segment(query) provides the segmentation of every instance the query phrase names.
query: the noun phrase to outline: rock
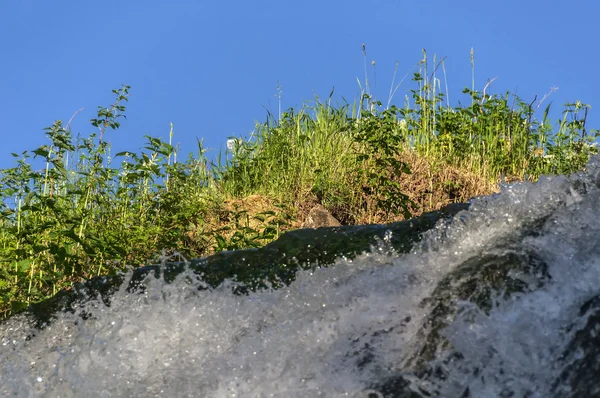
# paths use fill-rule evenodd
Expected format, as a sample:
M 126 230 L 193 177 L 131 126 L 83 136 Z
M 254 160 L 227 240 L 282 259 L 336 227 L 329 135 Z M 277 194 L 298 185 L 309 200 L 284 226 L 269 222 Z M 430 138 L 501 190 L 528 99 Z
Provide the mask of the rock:
M 341 226 L 338 220 L 334 218 L 332 214 L 322 205 L 318 204 L 311 209 L 304 224 L 303 223 L 303 228 L 311 228 L 330 227 Z
M 591 397 L 600 395 L 600 388 L 597 377 L 600 373 L 600 336 L 598 332 L 600 328 L 600 295 L 596 295 L 581 306 L 577 320 L 587 319 L 586 324 L 576 332 L 572 339 L 566 347 L 562 355 L 565 362 L 569 364 L 561 373 L 553 385 L 553 390 L 557 396 L 567 396 L 569 392 L 575 391 L 569 396 L 576 397 Z M 568 329 L 569 330 L 577 327 L 574 322 Z
M 270 286 L 277 287 L 288 284 L 295 280 L 295 274 L 298 269 L 307 269 L 334 264 L 337 258 L 344 257 L 351 259 L 364 252 L 369 252 L 383 240 L 387 232 L 391 231 L 391 237 L 388 242 L 392 249 L 400 253 L 408 253 L 416 243 L 420 241 L 424 233 L 434 227 L 439 220 L 451 218 L 459 212 L 468 209 L 469 204 L 452 204 L 438 211 L 430 212 L 409 220 L 386 224 L 328 227 L 301 229 L 287 232 L 278 239 L 261 248 L 221 252 L 205 258 L 195 259 L 188 263 L 173 262 L 136 268 L 130 276 L 123 274 L 97 277 L 76 285 L 71 290 L 63 290 L 50 299 L 32 305 L 26 310 L 35 320 L 37 327 L 42 327 L 51 323 L 59 311 L 73 311 L 76 307 L 92 298 L 100 298 L 106 305 L 110 305 L 111 297 L 129 277 L 127 292 L 144 292 L 145 283 L 152 273 L 155 278 L 163 277 L 166 282 L 171 282 L 187 268 L 199 275 L 205 283 L 213 287 L 220 285 L 226 278 L 241 282 L 234 289 L 234 293 L 241 294 Z

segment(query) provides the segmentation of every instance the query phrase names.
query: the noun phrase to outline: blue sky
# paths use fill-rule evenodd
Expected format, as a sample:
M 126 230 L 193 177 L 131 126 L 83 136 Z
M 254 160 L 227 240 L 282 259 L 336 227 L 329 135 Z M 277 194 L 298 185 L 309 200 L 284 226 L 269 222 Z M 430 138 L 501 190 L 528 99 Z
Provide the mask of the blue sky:
M 445 0 L 415 1 L 383 0 L 267 1 L 129 0 L 92 2 L 77 0 L 12 0 L 0 4 L 0 168 L 13 166 L 11 154 L 48 143 L 42 130 L 58 118 L 66 123 L 78 109 L 83 108 L 72 124 L 72 131 L 86 136 L 95 130 L 88 122 L 99 105 L 108 106 L 114 99 L 111 90 L 126 84 L 133 87 L 122 129 L 107 133 L 115 151 L 139 151 L 146 134 L 168 140 L 170 121 L 175 125 L 174 141 L 180 143 L 180 157 L 196 150 L 196 138 L 203 138 L 213 157 L 229 136 L 247 136 L 256 121 L 265 121 L 266 108 L 277 114 L 277 84 L 282 86 L 282 108 L 295 107 L 317 95 L 324 98 L 335 88 L 335 99 L 354 99 L 358 92 L 357 77 L 364 81 L 362 43 L 366 45 L 368 61 L 376 60 L 376 77 L 370 76 L 372 87 L 379 98 L 386 99 L 397 60 L 399 77 L 410 74 L 399 90 L 395 102 L 401 106 L 405 92 L 412 88 L 410 77 L 425 48 L 430 56 L 446 57 L 446 70 L 452 103 L 464 98 L 460 91 L 471 84 L 470 48 L 474 48 L 476 88 L 481 90 L 488 79 L 498 77 L 491 87 L 493 93 L 516 92 L 525 100 L 540 98 L 553 87 L 560 88 L 550 98 L 557 113 L 565 102 L 578 100 L 593 105 L 587 121 L 590 128 L 600 128 L 600 94 L 597 16 L 600 12 L 600 3 L 590 0 L 571 2 L 541 0 L 492 2 L 466 0 L 451 2 Z

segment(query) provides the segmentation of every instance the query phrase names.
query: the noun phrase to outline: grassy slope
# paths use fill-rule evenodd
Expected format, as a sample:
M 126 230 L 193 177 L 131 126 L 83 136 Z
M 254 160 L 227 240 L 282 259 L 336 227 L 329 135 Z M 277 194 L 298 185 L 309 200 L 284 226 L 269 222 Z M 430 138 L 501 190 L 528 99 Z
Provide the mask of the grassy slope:
M 597 152 L 594 141 L 599 132 L 586 130 L 587 104 L 566 104 L 562 119 L 553 126 L 548 117 L 549 107 L 541 112 L 541 120 L 535 117 L 540 104 L 528 104 L 509 94 L 492 95 L 466 88 L 464 93 L 470 106 L 451 107 L 437 90 L 440 80 L 427 70 L 426 58 L 413 78 L 414 86 L 402 108 L 383 106 L 364 90 L 359 104 L 335 106 L 318 100 L 257 125 L 251 138 L 230 140 L 231 147 L 213 163 L 209 162 L 200 141 L 197 153 L 181 161 L 174 146 L 159 139 L 150 137 L 143 153 L 124 153 L 112 155 L 104 133 L 119 127 L 118 120 L 124 113 L 129 87 L 114 90 L 116 101 L 111 106 L 99 109 L 97 118 L 91 121 L 100 133 L 84 139 L 74 140 L 68 127 L 57 122 L 45 131 L 51 143 L 18 156 L 16 167 L 0 171 L 3 204 L 0 220 L 0 312 L 5 315 L 50 296 L 82 279 L 122 270 L 127 265 L 141 265 L 158 254 L 167 255 L 175 251 L 192 258 L 224 250 L 263 246 L 287 230 L 300 227 L 312 205 L 323 204 L 343 224 L 379 223 L 397 221 L 473 197 L 493 193 L 501 180 L 535 180 L 542 174 L 564 174 L 582 169 L 590 155 Z

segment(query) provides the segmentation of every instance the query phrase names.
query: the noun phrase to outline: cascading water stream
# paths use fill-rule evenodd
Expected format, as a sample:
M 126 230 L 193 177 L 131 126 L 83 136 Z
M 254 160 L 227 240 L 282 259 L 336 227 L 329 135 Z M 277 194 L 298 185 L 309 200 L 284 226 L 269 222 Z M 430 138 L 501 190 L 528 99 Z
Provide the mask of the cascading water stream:
M 143 293 L 127 291 L 125 283 L 112 297 L 110 306 L 93 297 L 73 313 L 64 312 L 40 331 L 27 315 L 16 316 L 0 325 L 0 396 L 99 397 L 153 396 L 170 397 L 582 397 L 600 396 L 600 219 L 599 159 L 589 162 L 586 174 L 543 178 L 537 183 L 520 183 L 504 186 L 500 194 L 473 200 L 468 211 L 459 212 L 450 222 L 439 222 L 408 254 L 390 253 L 385 244 L 352 260 L 341 258 L 332 266 L 297 272 L 296 280 L 288 286 L 238 295 L 231 293 L 236 282 L 228 280 L 215 288 L 208 288 L 197 274 L 187 270 L 170 283 L 148 276 Z

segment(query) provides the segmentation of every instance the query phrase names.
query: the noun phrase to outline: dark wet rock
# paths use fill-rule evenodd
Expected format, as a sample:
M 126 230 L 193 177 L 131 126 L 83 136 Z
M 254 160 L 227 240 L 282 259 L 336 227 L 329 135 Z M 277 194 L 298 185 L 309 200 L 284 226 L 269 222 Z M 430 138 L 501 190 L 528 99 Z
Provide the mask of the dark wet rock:
M 557 397 L 583 398 L 592 397 L 600 397 L 600 295 L 598 295 L 581 306 L 578 319 L 587 319 L 585 325 L 575 333 L 573 338 L 569 343 L 562 356 L 562 361 L 569 364 L 560 375 L 554 384 L 553 389 Z M 571 328 L 576 326 L 571 324 Z
M 459 311 L 459 302 L 469 302 L 476 305 L 482 313 L 489 314 L 496 298 L 505 299 L 516 293 L 526 293 L 540 288 L 551 279 L 547 264 L 535 253 L 523 248 L 522 243 L 525 238 L 538 235 L 542 225 L 548 218 L 542 218 L 522 228 L 507 238 L 505 242 L 494 241 L 494 247 L 503 246 L 503 251 L 489 250 L 483 248 L 446 275 L 437 285 L 432 294 L 422 301 L 420 306 L 427 314 L 416 339 L 416 347 L 412 355 L 403 366 L 398 368 L 398 374 L 392 377 L 388 376 L 371 387 L 382 393 L 384 397 L 437 397 L 441 387 L 450 376 L 445 369 L 459 364 L 463 359 L 463 355 L 452 347 L 443 333 L 444 329 L 454 321 Z M 366 358 L 369 362 L 378 362 L 378 358 L 373 357 L 368 346 L 360 349 L 363 367 Z M 466 388 L 460 396 L 474 398 Z M 376 340 L 375 334 L 394 331 L 376 331 L 368 340 Z M 397 330 L 401 331 L 404 325 L 400 323 Z M 507 390 L 505 396 L 515 396 Z M 498 298 L 497 293 L 502 291 L 502 296 Z M 524 282 L 524 275 L 529 282 Z
M 373 398 L 377 397 L 392 398 L 424 398 L 433 396 L 429 392 L 421 390 L 422 391 L 415 391 L 410 380 L 401 375 L 398 375 L 393 377 L 389 377 L 383 381 L 372 386 L 373 390 L 378 392 L 379 395 L 374 394 Z
M 547 265 L 533 254 L 516 251 L 500 255 L 493 253 L 479 253 L 459 266 L 439 283 L 433 293 L 421 303 L 422 310 L 428 313 L 415 340 L 416 345 L 412 357 L 408 359 L 404 365 L 399 365 L 394 375 L 382 371 L 382 379 L 369 386 L 384 397 L 396 398 L 439 397 L 441 387 L 450 376 L 445 369 L 459 363 L 464 359 L 462 354 L 454 349 L 443 334 L 443 330 L 454 321 L 459 310 L 458 302 L 467 301 L 477 305 L 482 312 L 487 313 L 492 309 L 493 292 L 503 292 L 504 299 L 518 292 L 526 292 L 540 287 L 550 279 L 547 270 Z M 354 352 L 355 366 L 359 369 L 380 362 L 370 344 L 361 344 Z M 395 326 L 384 330 L 377 330 L 360 340 L 377 344 L 378 336 L 393 333 L 403 336 L 405 327 L 412 320 L 408 317 L 399 321 Z M 538 284 L 527 284 L 514 275 L 535 275 L 538 279 Z M 474 398 L 466 388 L 460 396 Z
M 313 207 L 309 212 L 306 220 L 302 227 L 306 228 L 310 228 L 331 227 L 341 226 L 340 222 L 323 206 L 319 204 Z
M 466 261 L 449 274 L 439 283 L 431 296 L 424 300 L 421 304 L 424 309 L 429 307 L 429 314 L 422 330 L 421 347 L 417 354 L 413 358 L 417 371 L 423 374 L 432 371 L 422 367 L 435 358 L 437 353 L 449 348 L 447 340 L 441 335 L 441 331 L 453 322 L 458 312 L 457 303 L 461 301 L 468 301 L 476 305 L 483 312 L 488 314 L 492 306 L 492 293 L 497 292 L 504 292 L 502 298 L 506 299 L 515 293 L 530 291 L 532 287 L 514 276 L 519 274 L 536 275 L 539 282 L 537 288 L 550 278 L 547 272 L 547 265 L 533 254 L 524 254 L 516 251 L 499 255 L 492 253 L 485 253 L 472 258 Z M 520 271 L 518 273 L 510 272 L 516 270 Z
M 351 259 L 364 252 L 369 252 L 385 239 L 387 231 L 391 231 L 391 237 L 387 240 L 388 248 L 399 253 L 408 253 L 416 242 L 421 241 L 423 234 L 435 226 L 437 222 L 444 219 L 448 220 L 461 211 L 468 209 L 469 204 L 452 204 L 438 211 L 430 212 L 409 220 L 382 225 L 381 224 L 354 226 L 324 227 L 316 229 L 303 229 L 287 232 L 278 239 L 261 248 L 223 252 L 201 259 L 195 259 L 188 263 L 174 262 L 137 268 L 128 276 L 124 274 L 95 278 L 75 286 L 70 290 L 61 292 L 47 300 L 30 306 L 26 311 L 34 317 L 39 328 L 53 320 L 58 311 L 72 311 L 81 304 L 93 298 L 101 299 L 105 305 L 110 305 L 110 298 L 129 277 L 128 292 L 144 292 L 146 277 L 162 277 L 169 283 L 188 268 L 207 284 L 212 287 L 216 287 L 227 279 L 239 282 L 234 289 L 235 293 L 244 294 L 250 291 L 271 286 L 276 288 L 291 283 L 299 269 L 309 269 L 333 264 L 337 258 L 344 257 Z

